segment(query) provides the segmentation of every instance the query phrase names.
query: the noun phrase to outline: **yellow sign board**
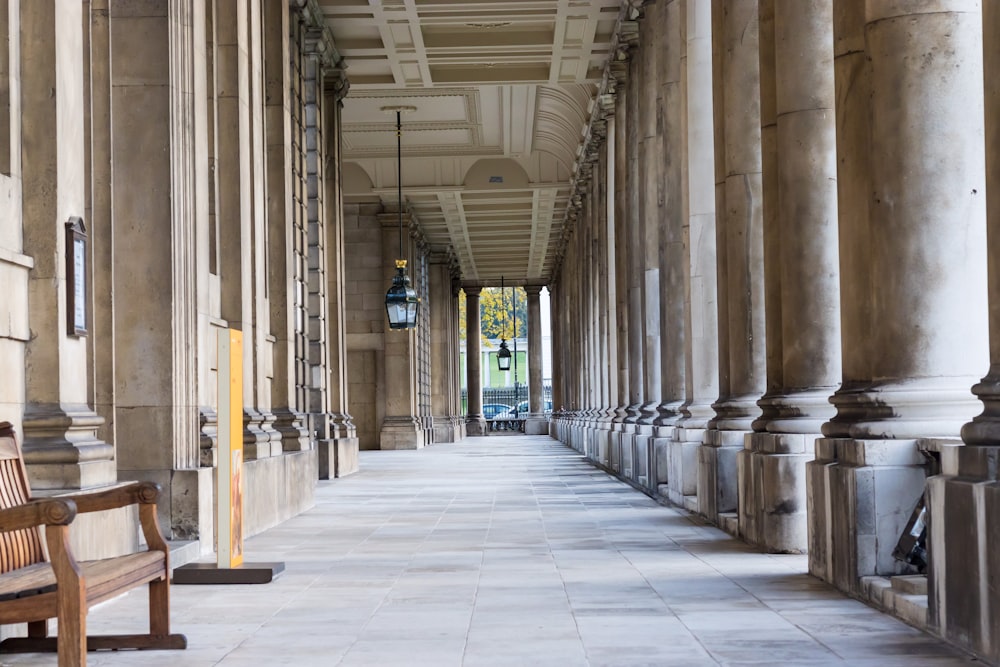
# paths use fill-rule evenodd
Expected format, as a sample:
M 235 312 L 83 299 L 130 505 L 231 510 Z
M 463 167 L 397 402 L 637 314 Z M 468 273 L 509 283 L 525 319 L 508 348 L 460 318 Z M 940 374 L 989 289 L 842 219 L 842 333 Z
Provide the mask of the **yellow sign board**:
M 218 491 L 217 514 L 217 567 L 222 568 L 237 568 L 243 563 L 243 492 L 242 479 L 243 457 L 243 340 L 241 331 L 231 329 L 219 330 L 218 364 L 218 446 L 217 487 Z

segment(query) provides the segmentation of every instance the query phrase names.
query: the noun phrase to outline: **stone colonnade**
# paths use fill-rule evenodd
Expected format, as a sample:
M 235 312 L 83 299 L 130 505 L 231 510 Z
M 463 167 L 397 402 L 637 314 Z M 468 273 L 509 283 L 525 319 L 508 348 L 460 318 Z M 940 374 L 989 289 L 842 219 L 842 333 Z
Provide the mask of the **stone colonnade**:
M 1000 220 L 997 123 L 1000 11 L 990 3 L 949 0 L 907 3 L 848 0 L 660 0 L 623 4 L 574 185 L 571 235 L 554 280 L 555 436 L 637 487 L 695 511 L 760 548 L 780 552 L 809 552 L 810 571 L 844 590 L 890 608 L 993 661 L 1000 658 L 1000 598 L 989 582 L 1000 564 L 991 546 L 998 517 L 1000 271 L 986 261 Z M 921 499 L 929 526 L 928 602 L 923 607 L 885 578 L 920 569 L 893 557 L 893 549 Z
M 254 534 L 311 506 L 317 478 L 343 476 L 357 469 L 357 434 L 348 406 L 346 256 L 340 180 L 341 100 L 349 88 L 336 46 L 316 1 L 183 0 L 155 3 L 97 0 L 78 2 L 5 0 L 0 6 L 0 100 L 4 122 L 0 129 L 0 266 L 9 294 L 0 352 L 7 374 L 0 400 L 21 434 L 32 487 L 46 493 L 93 488 L 135 478 L 154 480 L 164 488 L 161 523 L 172 538 L 198 540 L 202 551 L 212 551 L 214 527 L 213 473 L 217 428 L 217 334 L 228 327 L 242 330 L 244 343 L 244 534 Z M 75 536 L 88 556 L 119 548 L 110 528 L 135 520 L 127 515 L 84 526 Z M 85 233 L 86 252 L 66 262 L 72 250 L 67 222 Z

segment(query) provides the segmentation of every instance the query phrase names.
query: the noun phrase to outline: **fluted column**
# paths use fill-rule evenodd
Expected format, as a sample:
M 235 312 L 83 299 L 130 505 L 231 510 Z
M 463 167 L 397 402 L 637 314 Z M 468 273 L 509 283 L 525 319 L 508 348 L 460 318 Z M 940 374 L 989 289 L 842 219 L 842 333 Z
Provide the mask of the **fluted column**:
M 466 333 L 467 407 L 466 428 L 469 436 L 481 436 L 487 434 L 487 425 L 482 413 L 481 329 L 480 318 L 480 301 L 481 287 L 465 287 L 466 301 Z
M 765 126 L 765 253 L 768 269 L 768 394 L 761 402 L 765 413 L 754 425 L 768 432 L 750 434 L 741 467 L 741 533 L 750 541 L 772 551 L 799 552 L 807 549 L 805 462 L 813 458 L 814 444 L 823 423 L 834 414 L 828 400 L 841 376 L 839 261 L 837 246 L 837 183 L 832 0 L 760 0 L 762 120 Z
M 756 402 L 764 392 L 765 367 L 764 348 L 765 341 L 762 212 L 761 144 L 757 0 L 727 0 L 713 4 L 713 28 L 717 19 L 722 30 L 713 32 L 713 40 L 717 42 L 723 90 L 721 116 L 724 139 L 722 153 L 725 163 L 724 208 L 720 213 L 719 254 L 726 257 L 719 265 L 720 317 L 720 331 L 725 330 L 726 354 L 720 354 L 720 364 L 725 360 L 726 368 L 720 368 L 720 389 L 724 391 L 715 407 L 718 414 L 700 452 L 699 502 L 701 511 L 713 520 L 720 520 L 719 514 L 734 512 L 737 506 L 737 452 L 742 449 L 744 435 L 759 412 Z

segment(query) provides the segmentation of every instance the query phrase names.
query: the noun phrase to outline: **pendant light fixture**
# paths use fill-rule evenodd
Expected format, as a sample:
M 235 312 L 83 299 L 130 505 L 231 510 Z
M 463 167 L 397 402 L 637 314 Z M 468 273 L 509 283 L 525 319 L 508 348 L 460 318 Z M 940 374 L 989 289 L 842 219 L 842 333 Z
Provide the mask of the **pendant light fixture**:
M 404 257 L 402 215 L 403 206 L 402 197 L 401 140 L 401 114 L 405 111 L 416 111 L 415 107 L 407 106 L 395 106 L 393 107 L 382 107 L 382 111 L 395 111 L 397 128 L 397 178 L 399 245 L 399 254 L 395 264 L 398 273 L 393 277 L 392 284 L 386 294 L 385 303 L 390 329 L 416 329 L 419 300 L 406 272 L 407 261 Z
M 498 371 L 509 371 L 511 366 L 511 353 L 508 348 L 505 336 L 506 328 L 506 308 L 505 299 L 504 280 L 502 275 L 501 280 L 501 295 L 503 315 L 503 323 L 502 340 L 497 355 Z

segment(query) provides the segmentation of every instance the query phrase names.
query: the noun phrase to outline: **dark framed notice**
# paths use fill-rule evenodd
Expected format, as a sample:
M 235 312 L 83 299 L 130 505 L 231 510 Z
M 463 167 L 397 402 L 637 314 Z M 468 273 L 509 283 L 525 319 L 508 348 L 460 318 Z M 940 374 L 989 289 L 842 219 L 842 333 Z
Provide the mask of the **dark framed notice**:
M 86 228 L 82 218 L 74 216 L 65 223 L 66 235 L 66 243 L 67 319 L 67 333 L 72 336 L 87 336 L 87 265 L 87 243 Z

